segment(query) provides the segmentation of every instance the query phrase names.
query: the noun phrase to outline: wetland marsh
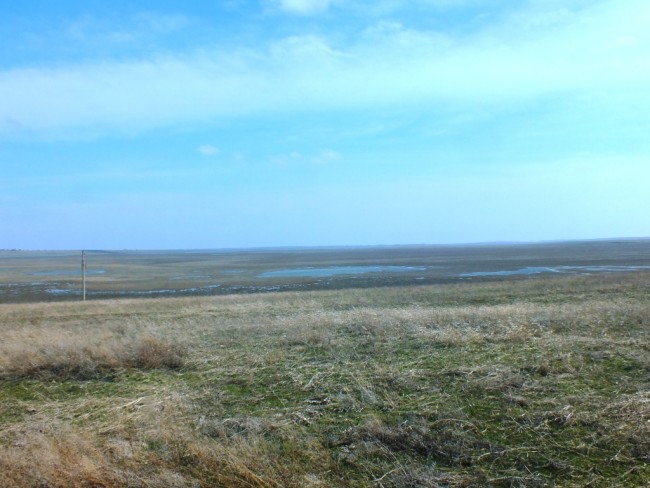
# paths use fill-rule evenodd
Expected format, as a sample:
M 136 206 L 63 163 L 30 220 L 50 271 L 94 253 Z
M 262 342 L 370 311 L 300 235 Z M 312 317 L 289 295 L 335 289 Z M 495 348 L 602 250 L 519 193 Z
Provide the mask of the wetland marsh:
M 217 295 L 265 292 L 379 287 L 453 283 L 478 280 L 527 279 L 546 274 L 567 274 L 572 275 L 635 272 L 650 268 L 650 239 L 621 239 L 597 241 L 555 242 L 532 244 L 495 244 L 452 246 L 404 246 L 229 250 L 169 251 L 87 251 L 87 296 L 91 299 Z M 81 296 L 80 252 L 0 251 L 0 303 L 76 300 Z

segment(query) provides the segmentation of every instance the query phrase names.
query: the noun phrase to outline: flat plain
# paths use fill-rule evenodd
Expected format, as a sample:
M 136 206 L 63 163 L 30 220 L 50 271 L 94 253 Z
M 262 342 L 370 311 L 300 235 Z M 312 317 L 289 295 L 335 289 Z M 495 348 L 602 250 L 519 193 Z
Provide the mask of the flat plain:
M 650 277 L 647 240 L 514 246 L 342 249 L 233 253 L 216 264 L 202 252 L 172 261 L 169 252 L 155 258 L 139 255 L 127 266 L 114 256 L 92 264 L 105 272 L 89 276 L 94 290 L 141 292 L 167 288 L 173 277 L 224 275 L 232 286 L 279 286 L 281 290 L 244 288 L 229 293 L 143 299 L 98 295 L 83 304 L 74 294 L 13 296 L 0 305 L 0 486 L 33 487 L 98 486 L 352 487 L 585 486 L 647 486 L 650 482 Z M 78 277 L 63 273 L 74 267 L 79 254 L 69 252 L 70 267 L 46 252 L 42 262 L 21 267 L 8 258 L 0 266 L 9 283 L 31 283 L 35 276 L 48 283 L 78 283 Z M 406 270 L 313 277 L 258 277 L 268 271 L 402 265 Z
M 237 293 L 249 293 L 399 286 L 504 280 L 524 280 L 534 275 L 603 273 L 650 270 L 650 239 L 621 239 L 594 241 L 554 242 L 531 244 L 490 244 L 478 245 L 351 247 L 276 249 L 171 251 L 86 251 L 87 275 L 87 296 L 92 299 L 226 295 Z M 81 251 L 0 251 L 0 303 L 79 300 L 81 296 Z

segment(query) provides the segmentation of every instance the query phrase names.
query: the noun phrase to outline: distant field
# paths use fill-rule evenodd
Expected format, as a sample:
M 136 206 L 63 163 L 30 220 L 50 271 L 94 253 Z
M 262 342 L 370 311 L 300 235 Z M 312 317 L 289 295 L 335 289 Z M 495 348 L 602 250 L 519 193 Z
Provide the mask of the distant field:
M 453 246 L 420 246 L 267 250 L 146 251 L 128 252 L 87 251 L 87 296 L 91 299 L 106 299 L 124 297 L 158 297 L 219 295 L 243 293 L 398 286 L 508 280 L 524 280 L 549 275 L 578 275 L 641 271 L 650 268 L 650 239 L 629 239 L 624 240 L 566 242 L 533 244 Z M 80 252 L 46 252 L 0 251 L 0 303 L 78 300 L 81 296 Z
M 641 487 L 650 484 L 650 272 L 641 270 L 622 273 L 571 274 L 551 273 L 525 277 L 480 277 L 441 284 L 139 300 L 125 299 L 0 305 L 0 486 L 23 487 L 525 487 Z M 581 257 L 549 247 L 546 256 L 535 249 L 481 251 L 457 249 L 438 259 L 432 251 L 388 251 L 390 265 L 419 266 L 445 262 L 457 272 L 553 265 L 643 265 L 645 255 L 632 243 L 610 244 Z M 106 275 L 124 277 L 105 286 L 151 286 L 151 269 L 166 277 L 204 268 L 205 256 L 197 256 L 194 265 L 149 255 L 135 258 L 129 266 L 102 257 Z M 255 274 L 275 263 L 276 269 L 326 265 L 335 261 L 320 254 L 278 254 L 223 258 L 208 274 L 225 268 Z M 377 265 L 379 253 L 364 262 L 355 251 L 337 251 L 336 266 Z M 49 255 L 34 271 L 64 268 Z M 143 283 L 135 281 L 133 268 L 141 274 Z

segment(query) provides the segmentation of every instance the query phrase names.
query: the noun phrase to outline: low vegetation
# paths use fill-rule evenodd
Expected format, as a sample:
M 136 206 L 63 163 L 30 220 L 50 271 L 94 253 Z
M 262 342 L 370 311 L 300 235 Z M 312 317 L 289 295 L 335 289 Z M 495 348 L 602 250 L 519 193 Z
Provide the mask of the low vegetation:
M 253 487 L 375 486 L 380 487 L 647 486 L 650 480 L 650 273 L 638 272 L 622 275 L 533 279 L 524 281 L 172 299 L 0 305 L 0 486 L 33 487 L 190 487 L 200 486 Z

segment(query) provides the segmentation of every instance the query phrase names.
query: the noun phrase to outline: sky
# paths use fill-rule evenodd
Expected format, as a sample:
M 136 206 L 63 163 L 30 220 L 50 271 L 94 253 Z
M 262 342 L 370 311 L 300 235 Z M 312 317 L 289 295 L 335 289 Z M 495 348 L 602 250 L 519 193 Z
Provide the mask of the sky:
M 160 0 L 23 0 L 0 5 L 0 249 L 186 249 L 356 245 L 435 244 L 650 236 L 650 2 L 643 0 Z

